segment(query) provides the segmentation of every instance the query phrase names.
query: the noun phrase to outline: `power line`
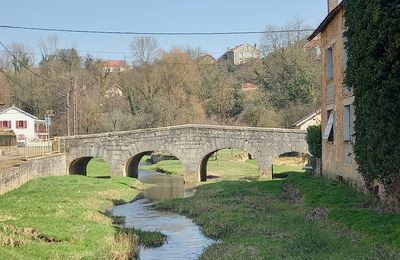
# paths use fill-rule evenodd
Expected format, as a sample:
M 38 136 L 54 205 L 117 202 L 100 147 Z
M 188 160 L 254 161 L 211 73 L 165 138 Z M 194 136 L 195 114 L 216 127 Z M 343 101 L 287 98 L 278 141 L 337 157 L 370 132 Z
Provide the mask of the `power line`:
M 31 70 L 28 66 L 19 60 L 5 45 L 0 41 L 0 45 L 15 59 L 18 63 L 30 72 L 37 77 L 45 81 L 52 82 L 56 83 L 56 82 L 43 77 L 40 75 Z
M 8 80 L 21 89 L 24 90 L 24 88 L 18 83 L 8 75 L 6 75 L 8 74 L 4 72 L 3 69 L 0 69 L 0 73 L 2 73 L 7 79 Z
M 114 31 L 92 30 L 65 29 L 54 28 L 34 27 L 17 26 L 9 25 L 0 25 L 0 28 L 9 29 L 31 30 L 40 31 L 62 32 L 71 33 L 75 33 L 98 34 L 105 34 L 128 35 L 146 35 L 169 36 L 191 36 L 214 35 L 247 35 L 254 34 L 277 33 L 307 32 L 314 31 L 315 29 L 308 28 L 304 29 L 276 30 L 256 31 L 239 31 L 217 32 L 144 32 L 122 31 Z

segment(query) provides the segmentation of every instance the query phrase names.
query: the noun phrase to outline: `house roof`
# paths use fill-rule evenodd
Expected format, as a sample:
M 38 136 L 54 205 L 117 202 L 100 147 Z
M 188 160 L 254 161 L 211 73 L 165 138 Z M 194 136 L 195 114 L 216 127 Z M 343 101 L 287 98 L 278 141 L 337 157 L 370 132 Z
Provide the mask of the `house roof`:
M 321 23 L 317 28 L 308 38 L 309 42 L 310 41 L 315 38 L 318 34 L 322 32 L 326 26 L 327 26 L 340 10 L 342 10 L 344 6 L 345 0 L 344 0 L 340 2 L 337 7 L 332 10 Z
M 249 44 L 245 43 L 246 44 L 241 44 L 234 47 L 228 50 L 230 51 L 234 51 L 243 46 L 249 46 L 255 50 L 259 51 L 257 50 L 259 49 L 257 49 L 253 46 Z
M 104 68 L 105 67 L 127 67 L 127 65 L 125 61 L 121 60 L 108 60 L 103 63 Z
M 321 113 L 321 109 L 319 109 L 313 112 L 314 113 L 309 114 L 292 124 L 292 126 L 299 126 L 303 124 L 309 120 L 313 118 L 319 114 Z
M 8 112 L 8 111 L 13 109 L 27 116 L 32 118 L 33 119 L 37 120 L 39 119 L 35 116 L 17 107 L 13 106 L 10 107 L 1 109 L 0 110 L 0 115 L 4 113 Z
M 248 46 L 255 50 L 259 52 L 259 50 L 253 46 L 247 43 L 243 44 L 241 44 L 234 46 L 236 47 L 230 48 L 219 57 L 218 60 L 219 60 L 223 57 L 228 53 L 233 52 L 239 48 L 243 46 Z
M 317 35 L 317 36 L 307 42 L 304 47 L 308 49 L 314 49 L 320 47 L 320 40 L 321 40 L 319 35 Z
M 205 54 L 201 56 L 199 56 L 196 60 L 196 61 L 201 62 L 215 62 L 216 60 L 213 56 L 207 53 L 208 54 Z

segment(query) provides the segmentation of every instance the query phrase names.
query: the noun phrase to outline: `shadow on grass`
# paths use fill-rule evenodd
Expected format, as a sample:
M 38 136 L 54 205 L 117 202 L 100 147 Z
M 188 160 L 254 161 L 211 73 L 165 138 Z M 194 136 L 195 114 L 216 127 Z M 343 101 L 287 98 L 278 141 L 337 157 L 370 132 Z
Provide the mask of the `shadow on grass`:
M 92 178 L 103 179 L 111 179 L 111 176 L 88 176 Z
M 273 179 L 284 179 L 288 177 L 290 175 L 288 174 L 294 173 L 296 172 L 286 172 L 284 173 L 279 173 L 273 174 Z

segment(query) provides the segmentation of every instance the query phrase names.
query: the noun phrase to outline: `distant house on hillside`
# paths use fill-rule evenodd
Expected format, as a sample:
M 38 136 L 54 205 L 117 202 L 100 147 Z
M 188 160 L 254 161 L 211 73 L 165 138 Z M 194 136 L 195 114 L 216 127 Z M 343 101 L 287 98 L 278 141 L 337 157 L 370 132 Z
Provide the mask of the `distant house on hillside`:
M 318 110 L 304 117 L 292 124 L 292 127 L 297 129 L 306 130 L 309 126 L 314 125 L 320 125 L 321 123 L 321 109 Z
M 218 60 L 218 61 L 227 62 L 233 65 L 237 65 L 245 63 L 251 60 L 252 59 L 261 59 L 261 55 L 260 51 L 256 48 L 256 45 L 252 46 L 249 44 L 241 44 L 232 48 L 228 48 L 228 49 Z
M 255 90 L 259 89 L 257 88 L 259 87 L 251 83 L 247 82 L 245 84 L 244 82 L 241 86 L 241 90 L 244 91 Z
M 196 62 L 202 64 L 215 64 L 217 60 L 211 55 L 209 54 L 205 54 L 201 56 L 196 59 Z
M 13 130 L 17 137 L 17 143 L 23 143 L 28 140 L 37 139 L 44 139 L 48 137 L 48 133 L 46 129 L 45 122 L 44 120 L 40 120 L 36 117 L 12 105 L 11 107 L 0 109 L 0 129 L 5 130 Z
M 103 68 L 105 71 L 114 72 L 122 72 L 127 70 L 128 68 L 128 66 L 126 62 L 122 60 L 108 60 L 103 63 Z

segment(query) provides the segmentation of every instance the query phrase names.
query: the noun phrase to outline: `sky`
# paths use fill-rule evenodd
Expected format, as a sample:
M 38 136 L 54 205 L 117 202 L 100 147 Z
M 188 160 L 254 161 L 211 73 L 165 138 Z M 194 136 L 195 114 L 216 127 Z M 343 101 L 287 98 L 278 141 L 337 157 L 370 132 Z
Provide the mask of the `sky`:
M 2 2 L 0 13 L 0 25 L 5 25 L 67 29 L 115 31 L 158 32 L 215 32 L 238 31 L 265 31 L 265 26 L 270 24 L 281 26 L 296 18 L 303 18 L 312 28 L 316 28 L 327 14 L 327 0 L 192 0 L 122 0 L 114 1 L 92 0 L 15 0 Z M 0 41 L 6 44 L 17 42 L 22 43 L 27 46 L 31 52 L 35 53 L 36 59 L 40 58 L 40 51 L 37 44 L 40 39 L 45 39 L 51 35 L 56 35 L 58 40 L 58 48 L 77 48 L 84 57 L 89 50 L 94 57 L 106 59 L 130 59 L 129 45 L 134 36 L 130 35 L 101 35 L 74 33 L 57 33 L 38 31 L 15 30 L 0 28 Z M 260 42 L 260 35 L 229 35 L 217 36 L 156 36 L 162 49 L 169 50 L 175 47 L 199 47 L 217 58 L 230 47 L 243 43 L 255 44 Z

